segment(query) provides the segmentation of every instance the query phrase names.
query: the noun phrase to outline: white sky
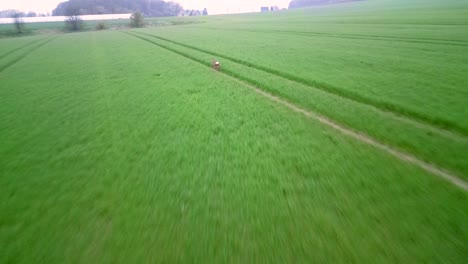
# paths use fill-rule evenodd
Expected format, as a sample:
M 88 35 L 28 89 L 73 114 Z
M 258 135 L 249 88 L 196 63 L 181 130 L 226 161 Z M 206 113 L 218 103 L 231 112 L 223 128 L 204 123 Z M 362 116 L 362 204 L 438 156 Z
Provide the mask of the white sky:
M 279 6 L 280 8 L 287 7 L 290 1 L 291 0 L 174 0 L 179 3 L 186 9 L 202 9 L 206 7 L 211 15 L 212 14 L 246 12 L 259 12 L 261 6 Z M 34 11 L 38 13 L 44 13 L 51 12 L 59 3 L 65 0 L 0 0 L 0 10 L 15 9 L 26 12 L 29 11 Z

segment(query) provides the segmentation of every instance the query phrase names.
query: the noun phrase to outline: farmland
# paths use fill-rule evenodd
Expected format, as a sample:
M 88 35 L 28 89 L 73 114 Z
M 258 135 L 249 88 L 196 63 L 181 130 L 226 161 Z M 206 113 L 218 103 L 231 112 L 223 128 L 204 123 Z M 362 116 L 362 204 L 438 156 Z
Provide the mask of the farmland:
M 118 31 L 113 30 L 0 39 L 0 263 L 148 263 L 200 262 L 353 263 L 463 263 L 468 257 L 468 195 L 464 187 L 468 178 L 468 123 L 467 119 L 468 81 L 468 5 L 460 1 L 364 1 L 354 3 L 275 13 L 204 17 L 186 25 Z M 222 69 L 219 73 L 210 67 L 212 57 L 221 60 Z M 457 179 L 458 183 L 447 179 L 427 167 L 440 170 Z M 168 23 L 181 24 L 185 18 L 170 18 Z

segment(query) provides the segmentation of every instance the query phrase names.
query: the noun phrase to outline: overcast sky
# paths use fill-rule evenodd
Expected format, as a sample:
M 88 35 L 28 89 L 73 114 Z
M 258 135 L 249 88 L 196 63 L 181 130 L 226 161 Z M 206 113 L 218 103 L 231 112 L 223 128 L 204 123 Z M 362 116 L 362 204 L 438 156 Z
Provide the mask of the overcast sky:
M 202 9 L 206 7 L 210 14 L 245 12 L 255 12 L 259 11 L 261 6 L 279 6 L 280 8 L 287 7 L 290 1 L 291 0 L 177 0 L 185 9 Z M 22 11 L 34 11 L 38 13 L 42 13 L 51 12 L 60 2 L 64 2 L 64 0 L 0 0 L 0 10 L 11 9 L 16 9 Z

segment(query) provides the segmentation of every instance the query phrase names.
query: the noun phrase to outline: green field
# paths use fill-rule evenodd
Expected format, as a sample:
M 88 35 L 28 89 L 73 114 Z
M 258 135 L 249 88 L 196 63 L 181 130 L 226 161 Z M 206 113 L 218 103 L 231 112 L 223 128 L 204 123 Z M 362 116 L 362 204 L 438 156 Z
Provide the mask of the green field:
M 45 35 L 65 33 L 71 33 L 64 22 L 38 22 L 36 23 L 24 23 L 22 33 L 18 34 L 13 24 L 0 24 L 0 39 L 10 38 L 11 37 L 20 35 L 21 36 Z M 120 30 L 130 28 L 130 21 L 127 19 L 112 19 L 114 20 L 92 21 L 82 21 L 82 27 L 81 31 L 90 31 L 97 30 L 98 23 L 103 25 L 104 29 L 113 30 Z M 199 19 L 191 17 L 184 18 L 186 19 L 168 18 L 148 18 L 144 21 L 147 27 L 154 27 L 178 25 L 201 23 Z
M 0 39 L 0 263 L 382 263 L 465 263 L 468 258 L 468 114 L 468 4 L 463 1 L 395 1 L 375 0 L 272 13 L 166 19 L 167 24 L 188 24 L 175 26 L 43 35 Z M 440 169 L 458 180 L 456 184 L 426 167 Z M 210 68 L 211 58 L 217 58 L 222 64 L 221 73 Z

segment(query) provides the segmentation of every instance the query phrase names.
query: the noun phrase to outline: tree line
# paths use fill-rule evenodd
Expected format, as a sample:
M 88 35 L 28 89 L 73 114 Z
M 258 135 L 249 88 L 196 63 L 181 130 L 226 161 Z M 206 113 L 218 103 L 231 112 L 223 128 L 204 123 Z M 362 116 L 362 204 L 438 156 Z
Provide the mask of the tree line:
M 26 12 L 22 12 L 18 10 L 14 10 L 10 9 L 12 10 L 1 10 L 0 13 L 0 18 L 13 18 L 18 16 L 21 17 L 38 17 L 36 16 L 43 17 L 51 15 L 49 14 L 43 14 L 41 13 L 37 14 L 37 13 L 32 11 Z
M 61 3 L 53 10 L 52 15 L 57 16 L 68 16 L 72 13 L 77 13 L 80 15 L 113 14 L 140 12 L 146 16 L 151 17 L 173 16 L 177 16 L 183 9 L 181 5 L 175 2 L 167 2 L 160 0 L 70 0 Z

